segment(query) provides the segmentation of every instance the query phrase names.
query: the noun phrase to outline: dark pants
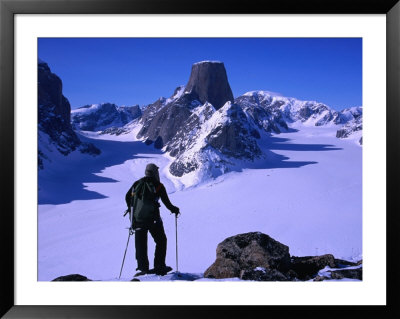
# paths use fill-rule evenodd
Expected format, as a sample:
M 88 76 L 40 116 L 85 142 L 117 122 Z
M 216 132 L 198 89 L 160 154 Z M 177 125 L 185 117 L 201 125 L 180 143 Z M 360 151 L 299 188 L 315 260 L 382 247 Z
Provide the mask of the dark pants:
M 167 240 L 164 229 L 162 220 L 160 218 L 154 222 L 144 223 L 136 223 L 135 236 L 136 259 L 138 265 L 137 270 L 145 271 L 149 270 L 149 264 L 147 250 L 147 241 L 148 233 L 149 231 L 154 240 L 156 244 L 154 262 L 154 268 L 161 268 L 165 267 L 165 263 L 167 244 Z

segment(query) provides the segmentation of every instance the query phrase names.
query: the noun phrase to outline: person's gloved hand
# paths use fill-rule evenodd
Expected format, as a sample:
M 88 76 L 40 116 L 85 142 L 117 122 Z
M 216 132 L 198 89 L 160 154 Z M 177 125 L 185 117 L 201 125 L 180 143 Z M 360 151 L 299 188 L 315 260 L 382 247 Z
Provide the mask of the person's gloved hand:
M 172 213 L 176 215 L 177 218 L 180 214 L 180 211 L 178 207 L 175 206 L 172 210 Z

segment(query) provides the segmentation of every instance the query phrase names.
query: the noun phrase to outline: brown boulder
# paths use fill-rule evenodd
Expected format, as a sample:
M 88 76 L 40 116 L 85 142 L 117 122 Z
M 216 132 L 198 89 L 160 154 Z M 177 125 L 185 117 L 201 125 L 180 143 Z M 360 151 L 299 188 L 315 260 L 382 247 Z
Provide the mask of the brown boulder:
M 244 273 L 251 277 L 248 273 L 258 267 L 269 271 L 274 269 L 280 272 L 285 272 L 289 270 L 290 261 L 289 248 L 265 234 L 258 232 L 251 232 L 230 237 L 226 239 L 217 246 L 217 256 L 216 261 L 204 272 L 204 277 L 209 278 L 215 278 L 219 279 L 224 278 L 242 277 Z

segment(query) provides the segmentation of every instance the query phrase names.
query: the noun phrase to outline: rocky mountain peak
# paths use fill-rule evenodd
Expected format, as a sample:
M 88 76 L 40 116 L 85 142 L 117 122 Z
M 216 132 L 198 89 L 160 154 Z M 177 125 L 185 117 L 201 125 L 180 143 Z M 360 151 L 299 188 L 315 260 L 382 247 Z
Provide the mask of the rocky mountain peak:
M 71 107 L 67 98 L 63 95 L 62 88 L 62 81 L 56 74 L 52 73 L 47 63 L 38 59 L 38 137 L 39 141 L 38 156 L 39 169 L 44 169 L 44 160 L 51 161 L 48 156 L 54 148 L 63 155 L 67 155 L 77 149 L 81 152 L 94 155 L 100 154 L 100 151 L 92 144 L 82 142 L 76 134 L 73 129 L 70 122 L 71 118 Z
M 233 101 L 233 95 L 228 80 L 224 64 L 222 62 L 214 61 L 202 61 L 192 65 L 191 74 L 188 82 L 186 86 L 185 92 L 190 93 L 196 99 L 203 103 L 209 102 L 217 109 L 223 106 L 227 101 Z

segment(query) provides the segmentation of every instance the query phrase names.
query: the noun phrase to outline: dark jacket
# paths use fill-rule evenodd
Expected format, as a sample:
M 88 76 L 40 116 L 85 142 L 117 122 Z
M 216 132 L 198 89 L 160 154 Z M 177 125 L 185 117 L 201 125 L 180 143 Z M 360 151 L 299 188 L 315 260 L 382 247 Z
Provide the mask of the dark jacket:
M 132 201 L 133 200 L 132 191 L 136 186 L 139 182 L 139 181 L 143 179 L 147 179 L 151 180 L 157 191 L 156 192 L 157 195 L 161 200 L 168 210 L 169 210 L 173 213 L 176 213 L 180 209 L 171 203 L 167 194 L 165 186 L 161 183 L 149 177 L 143 177 L 142 179 L 135 181 L 133 185 L 131 187 L 126 194 L 125 198 L 128 209 L 130 210 Z M 159 211 L 158 214 L 159 216 Z

